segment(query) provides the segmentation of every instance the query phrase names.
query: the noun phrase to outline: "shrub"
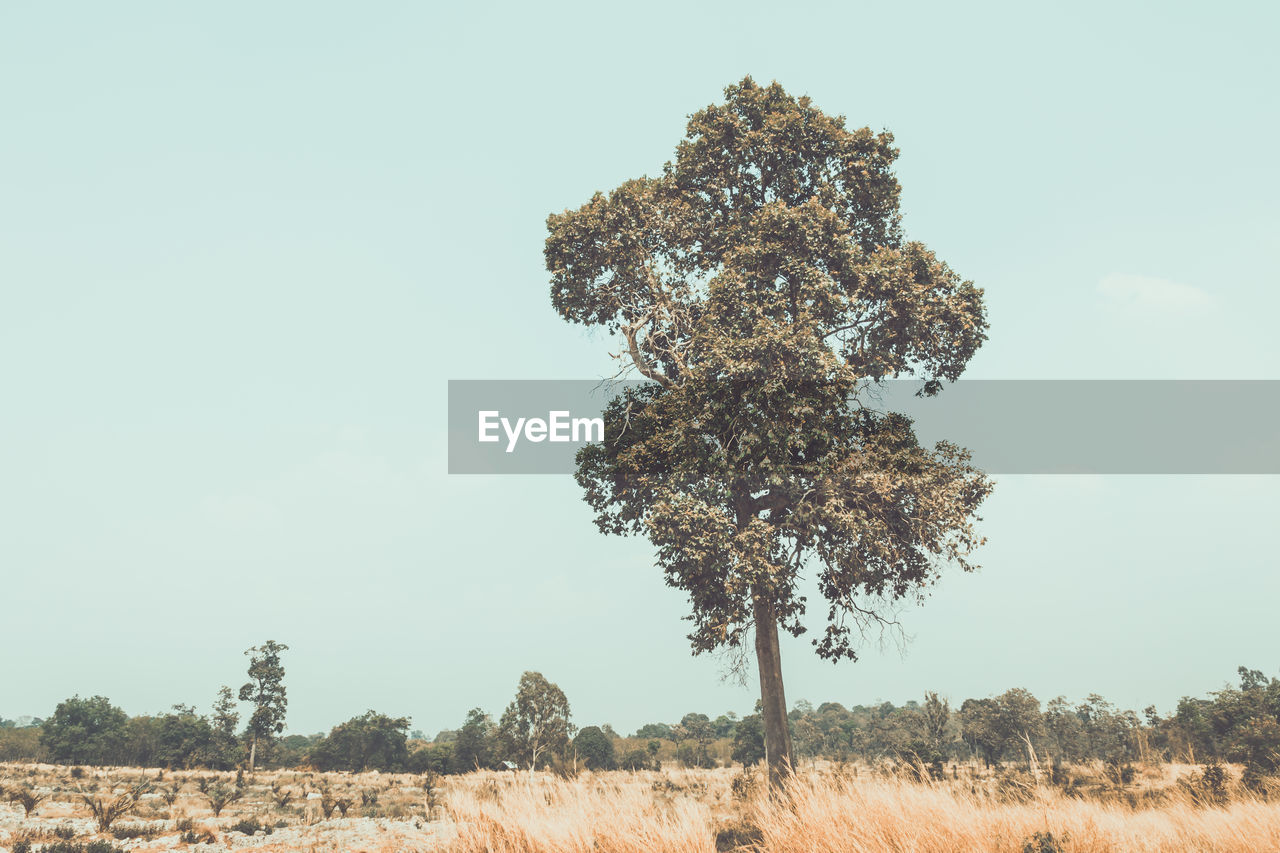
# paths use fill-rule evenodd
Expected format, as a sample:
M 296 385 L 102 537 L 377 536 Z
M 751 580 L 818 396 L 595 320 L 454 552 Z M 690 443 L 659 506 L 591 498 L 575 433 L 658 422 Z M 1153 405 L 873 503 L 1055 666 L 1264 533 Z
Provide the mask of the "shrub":
M 731 793 L 734 798 L 740 800 L 745 800 L 752 794 L 757 784 L 757 779 L 755 775 L 745 768 L 742 772 L 734 776 L 731 783 Z
M 1008 803 L 1023 803 L 1028 802 L 1034 798 L 1035 786 L 1034 780 L 1030 775 L 1018 770 L 1011 770 L 999 776 L 995 786 L 995 793 L 998 801 Z
M 368 816 L 373 817 L 382 817 L 394 819 L 408 819 L 413 813 L 411 807 L 402 802 L 395 802 L 370 812 Z M 431 818 L 428 813 L 428 820 Z
M 1062 845 L 1067 841 L 1067 835 L 1056 836 L 1048 830 L 1041 832 L 1037 832 L 1024 841 L 1022 849 L 1023 853 L 1064 853 L 1065 849 Z
M 424 795 L 424 801 L 427 811 L 427 820 L 430 821 L 440 801 L 440 783 L 441 779 L 440 774 L 429 771 L 421 777 L 421 785 Z
M 720 853 L 745 849 L 757 849 L 763 841 L 763 834 L 759 827 L 745 821 L 740 820 L 720 826 L 716 831 L 715 838 L 715 849 Z
M 150 824 L 123 824 L 110 831 L 116 840 L 139 839 L 150 840 L 163 832 L 162 827 Z
M 68 841 L 60 841 L 43 845 L 40 853 L 127 853 L 124 849 L 113 845 L 105 840 L 97 840 L 86 843 L 79 843 Z M 17 853 L 18 849 L 15 845 L 13 849 Z
M 274 827 L 260 822 L 257 817 L 253 816 L 242 819 L 232 826 L 231 829 L 249 836 L 252 836 L 259 831 L 263 831 L 265 835 L 269 835 L 274 831 Z
M 1132 783 L 1136 777 L 1137 770 L 1130 762 L 1117 760 L 1113 760 L 1106 763 L 1106 773 L 1109 780 L 1114 784 L 1121 787 L 1126 786 Z
M 128 853 L 124 848 L 115 846 L 104 840 L 94 840 L 83 845 L 83 849 L 84 853 Z M 46 847 L 45 850 L 47 853 L 54 848 Z
M 1224 767 L 1216 762 L 1203 766 L 1200 772 L 1192 774 L 1187 778 L 1179 780 L 1179 786 L 1189 794 L 1194 802 L 1202 806 L 1222 806 L 1228 802 L 1227 775 Z
M 218 839 L 216 834 L 208 828 L 203 826 L 196 830 L 188 830 L 183 833 L 180 838 L 181 842 L 187 844 L 212 844 L 216 843 Z
M 1264 799 L 1269 799 L 1277 786 L 1278 779 L 1259 770 L 1255 764 L 1246 765 L 1242 775 L 1241 782 L 1246 789 Z

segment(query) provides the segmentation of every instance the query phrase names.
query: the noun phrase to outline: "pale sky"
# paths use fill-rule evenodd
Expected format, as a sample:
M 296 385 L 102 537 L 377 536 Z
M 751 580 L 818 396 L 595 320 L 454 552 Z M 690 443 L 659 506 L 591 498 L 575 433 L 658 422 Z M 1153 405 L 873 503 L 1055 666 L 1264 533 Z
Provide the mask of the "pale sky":
M 524 670 L 539 670 L 566 690 L 577 724 L 637 725 L 753 707 L 757 685 L 721 681 L 723 662 L 689 655 L 683 596 L 665 587 L 645 541 L 601 537 L 571 477 L 449 477 L 444 466 L 447 379 L 588 379 L 612 373 L 607 339 L 562 322 L 552 309 L 541 253 L 546 217 L 632 177 L 660 172 L 690 115 L 747 73 L 897 138 L 906 230 L 986 290 L 992 332 L 966 376 L 985 378 L 1277 378 L 1280 283 L 1272 255 L 1280 233 L 1275 5 L 910 5 L 646 4 L 625 12 L 602 5 L 235 3 L 154 4 L 5 3 L 0 12 L 0 717 L 47 716 L 68 695 L 105 695 L 134 715 L 188 702 L 207 710 L 220 686 L 244 681 L 244 649 L 270 638 L 285 642 L 290 731 L 314 733 L 373 707 L 429 732 L 458 726 L 471 706 L 501 713 Z M 788 701 L 903 702 L 934 688 L 956 702 L 1022 685 L 1044 700 L 1098 693 L 1131 708 L 1220 688 L 1241 664 L 1277 673 L 1277 477 L 1002 477 L 986 507 L 980 574 L 947 576 L 926 606 L 905 613 L 912 643 L 833 667 L 796 640 L 783 647 Z

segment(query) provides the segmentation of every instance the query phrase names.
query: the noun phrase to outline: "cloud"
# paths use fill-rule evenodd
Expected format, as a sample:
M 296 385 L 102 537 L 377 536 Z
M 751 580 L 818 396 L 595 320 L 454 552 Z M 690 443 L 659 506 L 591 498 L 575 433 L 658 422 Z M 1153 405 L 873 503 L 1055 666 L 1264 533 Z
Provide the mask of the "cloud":
M 1184 315 L 1202 311 L 1212 306 L 1214 300 L 1208 293 L 1196 287 L 1150 276 L 1112 273 L 1103 277 L 1098 284 L 1098 290 L 1113 306 L 1151 312 Z

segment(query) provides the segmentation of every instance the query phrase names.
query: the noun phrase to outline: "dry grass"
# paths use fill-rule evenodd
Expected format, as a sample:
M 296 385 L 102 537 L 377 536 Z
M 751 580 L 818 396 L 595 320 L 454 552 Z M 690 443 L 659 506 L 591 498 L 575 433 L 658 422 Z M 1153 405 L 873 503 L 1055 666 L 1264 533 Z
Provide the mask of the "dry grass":
M 1058 851 L 1248 851 L 1280 850 L 1280 806 L 1251 799 L 1234 801 L 1225 808 L 1201 808 L 1188 794 L 1170 791 L 1158 805 L 1135 808 L 1120 798 L 1104 801 L 1063 796 L 1053 789 L 1037 788 L 1012 801 L 948 784 L 916 784 L 894 779 L 860 783 L 855 780 L 809 778 L 792 787 L 786 805 L 759 800 L 752 803 L 752 821 L 761 829 L 765 849 L 779 853 L 837 851 L 917 851 L 923 853 L 966 850 L 1021 851 L 1038 836 L 1051 839 Z
M 737 849 L 772 853 L 986 851 L 1080 853 L 1099 851 L 1280 851 L 1280 799 L 1261 800 L 1230 780 L 1225 805 L 1210 806 L 1179 781 L 1196 770 L 1185 766 L 1144 767 L 1126 786 L 1109 781 L 1101 765 L 1069 769 L 1071 795 L 1015 770 L 993 775 L 968 767 L 939 781 L 921 782 L 891 772 L 853 765 L 805 767 L 783 797 L 768 795 L 758 775 L 730 769 L 588 774 L 567 781 L 550 776 L 483 772 L 435 780 L 399 774 L 260 773 L 246 782 L 243 795 L 216 818 L 200 788 L 234 784 L 233 775 L 194 771 L 164 774 L 133 769 L 88 770 L 74 780 L 64 766 L 2 765 L 0 783 L 28 785 L 46 796 L 28 818 L 15 806 L 0 816 L 0 851 L 19 838 L 50 842 L 56 830 L 74 828 L 76 840 L 113 837 L 97 830 L 76 788 L 93 789 L 104 797 L 146 779 L 157 786 L 131 815 L 119 819 L 112 830 L 134 825 L 147 829 L 137 850 L 185 849 L 184 829 L 232 848 L 252 846 L 259 851 L 314 850 L 441 850 L 450 853 L 701 853 Z M 354 800 L 349 818 L 316 822 L 306 811 L 306 791 Z M 251 839 L 232 831 L 249 816 L 275 829 L 265 838 Z
M 646 853 L 650 851 L 715 851 L 712 828 L 714 807 L 707 782 L 724 771 L 682 771 L 673 779 L 650 773 L 587 774 L 571 781 L 548 778 L 531 779 L 525 774 L 469 774 L 465 784 L 457 786 L 448 793 L 448 807 L 460 834 L 451 849 L 461 851 L 599 851 L 603 853 Z
M 672 774 L 607 774 L 570 781 L 544 780 L 531 784 L 472 775 L 467 786 L 451 793 L 450 806 L 459 823 L 459 836 L 450 849 L 456 853 L 562 853 L 663 851 L 697 853 L 736 849 L 789 853 L 845 853 L 995 851 L 1054 850 L 1063 853 L 1151 851 L 1280 851 L 1280 804 L 1244 795 L 1239 789 L 1226 807 L 1203 807 L 1175 778 L 1188 768 L 1149 769 L 1134 785 L 1109 789 L 1100 784 L 1090 797 L 1070 796 L 1017 775 L 970 777 L 923 783 L 892 775 L 819 769 L 802 773 L 784 797 L 770 797 L 757 782 L 744 798 L 733 795 L 731 771 L 691 771 Z M 1079 768 L 1088 780 L 1101 769 Z

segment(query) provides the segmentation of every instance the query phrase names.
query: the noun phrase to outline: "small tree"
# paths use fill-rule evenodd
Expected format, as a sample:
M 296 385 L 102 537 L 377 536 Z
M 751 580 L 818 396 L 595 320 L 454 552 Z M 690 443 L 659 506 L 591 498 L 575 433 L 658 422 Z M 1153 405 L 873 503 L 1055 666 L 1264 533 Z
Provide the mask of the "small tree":
M 284 729 L 284 718 L 287 705 L 286 692 L 283 682 L 285 671 L 280 661 L 280 654 L 288 649 L 287 645 L 268 640 L 261 647 L 252 647 L 244 653 L 251 658 L 248 673 L 250 680 L 239 689 L 239 700 L 253 702 L 254 710 L 249 719 L 246 734 L 250 741 L 249 770 L 253 773 L 259 742 L 267 744 Z
M 950 708 L 948 700 L 941 698 L 936 692 L 926 691 L 926 700 L 922 709 L 926 744 L 930 754 L 927 759 L 932 763 L 941 762 L 946 759 L 947 729 L 950 718 Z
M 326 785 L 321 788 L 321 797 L 320 806 L 325 819 L 330 819 L 337 805 L 337 800 L 329 787 Z
M 25 786 L 11 789 L 0 788 L 0 794 L 6 797 L 9 801 L 17 803 L 24 808 L 24 817 L 28 817 L 35 810 L 39 803 L 47 798 L 47 794 L 40 794 L 30 787 Z
M 79 791 L 81 798 L 89 808 L 101 832 L 108 832 L 113 821 L 132 811 L 138 804 L 142 795 L 150 789 L 151 785 L 147 782 L 141 782 L 127 788 L 123 792 L 112 797 L 105 795 L 92 795 L 81 788 Z
M 228 786 L 220 781 L 218 783 L 209 787 L 205 793 L 210 802 L 210 806 L 214 816 L 218 817 L 227 805 L 240 799 L 243 795 L 243 789 L 236 786 Z
M 658 755 L 661 748 L 661 741 L 652 739 L 646 743 L 646 750 L 651 759 L 650 763 L 653 770 L 658 770 L 660 767 L 658 759 Z
M 175 782 L 170 785 L 160 787 L 159 793 L 166 805 L 172 808 L 175 803 L 181 794 L 181 782 Z
M 241 748 L 236 733 L 240 719 L 240 715 L 236 707 L 236 699 L 230 686 L 223 685 L 220 689 L 212 709 L 210 742 L 208 753 L 208 762 L 211 767 L 222 770 L 232 769 L 238 762 Z
M 426 812 L 426 820 L 431 821 L 439 803 L 441 778 L 439 773 L 429 770 L 421 778 L 421 787 L 423 791 L 423 799 Z
M 500 721 L 501 734 L 504 744 L 517 761 L 527 765 L 531 775 L 539 760 L 549 753 L 563 754 L 568 744 L 570 735 L 569 704 L 562 690 L 536 672 L 525 672 L 520 680 L 515 700 L 508 706 Z
M 687 739 L 695 741 L 695 746 L 687 749 L 678 744 L 677 754 L 686 765 L 702 767 L 710 766 L 712 762 L 708 748 L 715 738 L 714 728 L 707 714 L 692 712 L 685 715 L 673 730 L 673 735 L 679 735 L 679 739 Z
M 741 719 L 738 723 L 735 730 L 731 758 L 735 761 L 741 762 L 746 768 L 763 760 L 766 756 L 763 728 L 759 714 L 752 714 Z

